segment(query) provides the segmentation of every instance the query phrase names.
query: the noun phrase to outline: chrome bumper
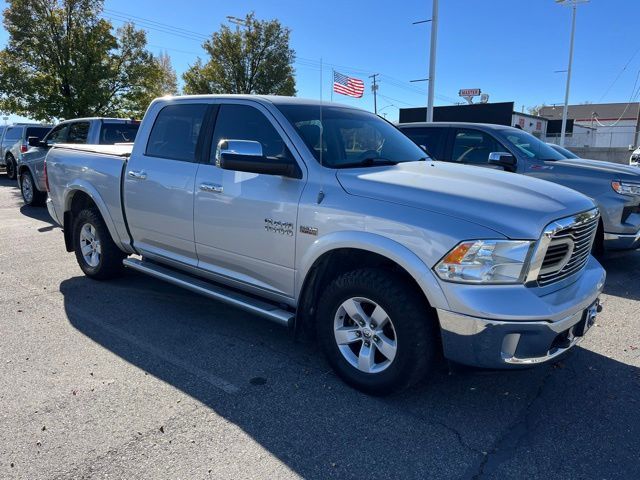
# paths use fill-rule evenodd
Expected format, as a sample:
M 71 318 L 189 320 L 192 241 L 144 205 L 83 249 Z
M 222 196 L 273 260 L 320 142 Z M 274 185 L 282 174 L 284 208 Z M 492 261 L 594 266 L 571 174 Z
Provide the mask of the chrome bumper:
M 46 201 L 46 206 L 49 214 L 54 222 L 60 226 L 62 226 L 62 224 L 58 219 L 52 200 L 49 196 Z
M 606 249 L 617 250 L 621 250 L 636 249 L 640 247 L 640 230 L 635 234 L 626 234 L 604 233 L 604 245 Z
M 586 267 L 577 280 L 561 289 L 544 295 L 539 289 L 525 287 L 508 290 L 488 286 L 480 301 L 473 295 L 455 299 L 457 307 L 463 307 L 460 301 L 464 299 L 466 308 L 456 311 L 437 309 L 440 326 L 444 356 L 450 360 L 467 365 L 488 368 L 512 368 L 518 366 L 540 364 L 554 359 L 579 343 L 588 326 L 594 322 L 596 313 L 600 310 L 599 297 L 604 286 L 605 272 L 595 259 L 591 258 Z M 453 304 L 449 291 L 449 305 Z

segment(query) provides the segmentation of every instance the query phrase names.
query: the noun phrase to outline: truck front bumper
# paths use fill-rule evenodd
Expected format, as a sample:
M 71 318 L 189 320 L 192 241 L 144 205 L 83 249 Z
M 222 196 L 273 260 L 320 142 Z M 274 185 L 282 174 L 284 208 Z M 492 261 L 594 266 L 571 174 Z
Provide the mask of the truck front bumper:
M 479 316 L 469 314 L 468 308 L 461 312 L 437 309 L 441 330 L 444 355 L 450 360 L 467 365 L 488 368 L 511 368 L 519 366 L 540 364 L 554 359 L 576 345 L 594 322 L 596 314 L 601 308 L 598 298 L 602 291 L 606 274 L 597 261 L 591 258 L 581 276 L 573 283 L 551 293 L 542 294 L 534 288 L 520 287 L 530 292 L 513 290 L 513 295 L 508 295 L 504 289 L 496 287 L 494 300 L 498 314 L 490 312 L 486 307 L 489 303 L 487 296 L 470 296 L 465 300 L 481 298 L 483 307 Z M 528 311 L 531 319 L 523 318 L 522 311 Z M 507 314 L 509 309 L 513 310 L 513 315 Z
M 636 249 L 640 247 L 640 229 L 636 234 L 630 234 L 604 233 L 604 245 L 606 249 L 615 250 L 623 250 Z

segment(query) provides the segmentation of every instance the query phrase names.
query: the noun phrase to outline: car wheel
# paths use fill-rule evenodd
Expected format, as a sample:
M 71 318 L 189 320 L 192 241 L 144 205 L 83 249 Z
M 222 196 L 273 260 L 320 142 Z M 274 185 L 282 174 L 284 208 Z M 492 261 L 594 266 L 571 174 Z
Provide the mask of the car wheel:
M 44 205 L 46 198 L 46 193 L 39 191 L 36 187 L 31 173 L 27 170 L 21 174 L 20 181 L 20 188 L 24 203 L 29 206 L 40 206 Z
M 345 382 L 364 392 L 375 395 L 382 395 L 403 389 L 423 379 L 435 362 L 439 350 L 436 323 L 432 311 L 420 291 L 404 277 L 395 273 L 378 269 L 362 269 L 343 274 L 330 283 L 319 301 L 317 321 L 318 338 L 322 349 L 332 367 Z
M 6 174 L 8 178 L 13 180 L 16 179 L 16 163 L 14 157 L 10 154 L 8 154 L 5 159 L 6 163 Z
M 99 212 L 92 209 L 81 210 L 75 219 L 73 231 L 73 244 L 77 261 L 81 269 L 88 277 L 99 280 L 104 280 L 116 277 L 121 274 L 124 268 L 122 261 L 126 256 L 115 244 Z

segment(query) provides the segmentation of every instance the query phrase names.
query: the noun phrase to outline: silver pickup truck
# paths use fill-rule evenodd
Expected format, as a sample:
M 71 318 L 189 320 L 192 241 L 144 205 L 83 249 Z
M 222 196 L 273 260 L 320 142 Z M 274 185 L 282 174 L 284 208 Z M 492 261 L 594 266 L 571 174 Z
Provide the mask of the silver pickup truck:
M 195 96 L 157 99 L 150 105 L 133 146 L 91 147 L 57 145 L 46 157 L 50 214 L 63 228 L 67 251 L 74 251 L 81 269 L 91 278 L 108 279 L 120 273 L 125 266 L 305 332 L 314 332 L 330 364 L 344 381 L 368 393 L 383 394 L 423 379 L 441 354 L 454 362 L 492 368 L 510 368 L 553 360 L 578 342 L 595 320 L 606 272 L 590 254 L 600 215 L 588 197 L 556 184 L 494 170 L 431 161 L 420 148 L 389 123 L 374 114 L 350 107 L 285 97 L 233 96 Z

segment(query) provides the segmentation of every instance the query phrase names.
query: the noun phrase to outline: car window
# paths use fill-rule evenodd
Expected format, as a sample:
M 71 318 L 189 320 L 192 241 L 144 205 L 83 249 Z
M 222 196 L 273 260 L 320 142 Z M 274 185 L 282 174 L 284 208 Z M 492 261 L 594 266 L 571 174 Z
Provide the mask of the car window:
M 25 139 L 26 141 L 30 137 L 36 137 L 40 140 L 42 140 L 51 129 L 52 128 L 46 127 L 28 127 L 26 130 Z
M 189 162 L 195 162 L 196 149 L 201 128 L 208 106 L 204 104 L 175 104 L 166 106 L 159 112 L 151 131 L 146 149 L 146 155 Z
M 562 154 L 553 149 L 553 148 L 527 132 L 516 129 L 509 129 L 502 132 L 507 141 L 507 143 L 511 145 L 524 156 L 530 159 L 542 161 L 549 160 L 561 160 L 565 158 Z
M 89 122 L 75 122 L 70 125 L 68 132 L 68 136 L 67 143 L 76 144 L 86 144 L 88 139 L 88 135 L 90 126 Z
M 14 142 L 21 138 L 22 130 L 23 132 L 23 127 L 9 127 L 5 135 L 5 140 L 9 141 Z
M 375 114 L 357 109 L 332 106 L 322 106 L 322 112 L 318 106 L 312 105 L 281 104 L 276 106 L 294 127 L 311 152 L 322 165 L 331 168 L 373 167 L 381 165 L 424 160 L 428 156 L 405 135 L 392 125 Z
M 427 127 L 421 127 L 415 128 L 407 127 L 400 130 L 419 146 L 423 146 L 431 157 L 435 159 L 439 159 L 438 156 L 443 151 L 443 143 L 445 140 L 447 131 L 445 128 Z
M 268 119 L 257 109 L 251 106 L 236 104 L 222 104 L 219 109 L 214 130 L 210 159 L 211 163 L 215 163 L 216 148 L 221 140 L 249 140 L 259 142 L 262 146 L 264 156 L 268 158 L 292 158 L 290 153 L 284 141 L 278 132 Z
M 45 141 L 50 144 L 61 143 L 65 143 L 67 138 L 67 134 L 69 130 L 69 124 L 62 124 L 53 128 L 47 136 Z
M 129 143 L 134 142 L 136 136 L 139 128 L 139 123 L 103 123 L 100 134 L 100 144 L 108 144 L 112 145 L 116 143 Z
M 452 155 L 452 161 L 462 163 L 479 165 L 488 164 L 488 158 L 490 153 L 495 152 L 508 152 L 494 137 L 487 133 L 479 130 L 471 129 L 458 129 L 455 136 Z

